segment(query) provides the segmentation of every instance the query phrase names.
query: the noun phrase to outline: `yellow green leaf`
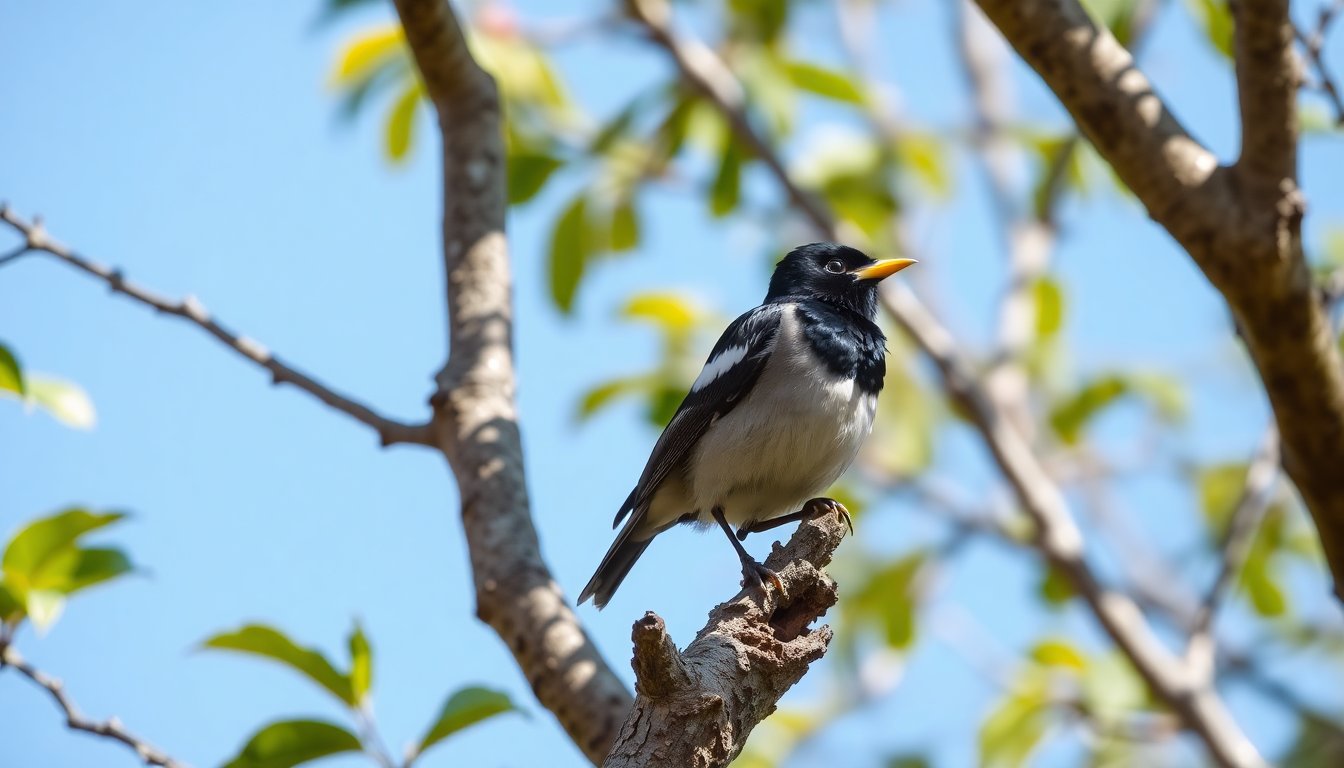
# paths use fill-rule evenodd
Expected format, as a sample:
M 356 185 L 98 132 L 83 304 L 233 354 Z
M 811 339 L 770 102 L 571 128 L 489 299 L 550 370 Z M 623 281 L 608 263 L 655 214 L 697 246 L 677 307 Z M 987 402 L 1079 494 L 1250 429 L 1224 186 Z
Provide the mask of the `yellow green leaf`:
M 386 142 L 385 146 L 388 158 L 395 163 L 405 158 L 412 143 L 415 113 L 423 95 L 423 87 L 417 79 L 410 87 L 406 88 L 394 103 L 388 115 L 386 126 Z
M 332 78 L 335 84 L 343 86 L 354 86 L 372 77 L 378 70 L 396 57 L 405 55 L 403 32 L 398 24 L 376 27 L 364 32 L 346 44 L 339 54 Z

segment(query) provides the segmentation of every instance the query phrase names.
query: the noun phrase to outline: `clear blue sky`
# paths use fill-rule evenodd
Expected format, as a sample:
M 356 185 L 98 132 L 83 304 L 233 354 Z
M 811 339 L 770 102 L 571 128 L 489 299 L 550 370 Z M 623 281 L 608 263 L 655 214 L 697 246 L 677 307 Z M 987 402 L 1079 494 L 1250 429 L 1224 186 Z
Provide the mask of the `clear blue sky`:
M 531 694 L 501 642 L 476 620 L 453 482 L 441 459 L 418 448 L 379 449 L 369 431 L 263 376 L 190 327 L 152 315 L 53 262 L 34 257 L 0 270 L 0 335 L 31 369 L 79 381 L 98 405 L 98 428 L 79 433 L 0 401 L 0 533 L 71 502 L 131 510 L 135 518 L 103 537 L 127 548 L 145 573 L 77 599 L 47 637 L 20 634 L 23 653 L 62 679 L 88 715 L 114 715 L 174 755 L 201 767 L 222 763 L 260 723 L 286 715 L 339 716 L 321 694 L 282 670 L 251 659 L 192 651 L 199 639 L 248 620 L 268 621 L 339 656 L 352 617 L 361 617 L 375 645 L 377 714 L 394 751 L 422 730 L 448 691 L 473 681 L 507 689 L 534 717 L 502 719 L 455 738 L 424 759 L 424 766 L 581 766 L 583 760 Z M 445 349 L 438 249 L 437 147 L 423 140 L 406 168 L 390 169 L 381 156 L 381 116 L 369 112 L 352 126 L 339 123 L 327 73 L 344 34 L 389 14 L 379 7 L 337 26 L 315 29 L 318 3 L 0 2 L 0 196 L 24 215 L 43 214 L 53 235 L 168 295 L 194 293 L 229 326 L 261 340 L 291 363 L 392 414 L 418 419 Z M 710 220 L 688 196 L 659 192 L 647 198 L 645 243 L 634 257 L 603 265 L 584 283 L 575 317 L 562 319 L 547 300 L 542 257 L 561 191 L 551 190 L 509 221 L 516 268 L 522 411 L 534 512 L 551 568 L 572 596 L 610 542 L 609 518 L 638 474 L 654 436 L 632 405 L 616 406 L 582 427 L 572 420 L 577 396 L 593 382 L 646 367 L 657 353 L 649 332 L 613 322 L 613 309 L 633 290 L 681 288 L 729 316 L 758 302 L 767 264 L 746 227 Z M 1196 271 L 1133 203 L 1102 189 L 1069 205 L 1057 265 L 1070 291 L 1068 338 L 1079 370 L 1135 364 L 1196 377 L 1186 455 L 1243 460 L 1252 451 L 1267 414 L 1226 333 L 1227 317 Z M 995 692 L 960 655 L 928 634 L 905 663 L 903 682 L 872 711 L 849 719 L 802 752 L 793 764 L 813 766 L 855 749 L 854 765 L 876 765 L 885 752 L 937 745 L 941 765 L 972 762 L 974 728 Z M 628 626 L 644 609 L 657 609 L 684 643 L 736 581 L 736 562 L 718 536 L 679 531 L 660 539 L 606 612 L 580 612 L 616 670 L 628 677 Z M 921 288 L 949 324 L 975 344 L 987 340 L 1002 262 L 975 167 L 958 163 L 956 202 L 921 222 Z M 1145 64 L 1186 124 L 1226 159 L 1237 143 L 1232 82 L 1177 6 L 1169 3 Z M 950 51 L 943 2 L 913 0 L 883 26 L 888 59 L 911 117 L 931 126 L 951 125 L 968 114 Z M 939 599 L 975 616 L 1004 648 L 1021 648 L 1045 626 L 1089 627 L 1085 617 L 1042 618 L 1033 605 L 1031 561 L 989 545 L 972 546 L 949 576 Z M 0 763 L 48 768 L 136 765 L 125 749 L 66 730 L 45 697 L 12 674 L 0 674 Z M 631 42 L 568 47 L 559 60 L 581 101 L 604 113 L 665 69 L 657 53 Z M 1193 536 L 1191 501 L 1170 478 L 1138 485 L 1124 497 L 1139 527 L 1171 547 Z M 1342 215 L 1344 147 L 1339 139 L 1310 139 L 1303 151 L 1313 236 Z M 890 553 L 939 537 L 941 528 L 899 503 L 882 504 L 848 547 Z M 939 472 L 976 497 L 994 478 L 972 437 L 953 427 L 939 445 Z M 1282 716 L 1232 692 L 1243 726 L 1268 750 L 1290 736 Z M 1023 115 L 1060 126 L 1058 107 L 1018 65 Z M 809 676 L 789 700 L 802 703 L 831 684 L 824 670 Z M 1073 753 L 1050 751 L 1043 760 L 1066 765 Z M 1112 429 L 1122 437 L 1130 432 L 1122 409 Z M 1306 578 L 1306 603 L 1325 590 Z M 420 113 L 421 137 L 430 137 L 431 116 Z

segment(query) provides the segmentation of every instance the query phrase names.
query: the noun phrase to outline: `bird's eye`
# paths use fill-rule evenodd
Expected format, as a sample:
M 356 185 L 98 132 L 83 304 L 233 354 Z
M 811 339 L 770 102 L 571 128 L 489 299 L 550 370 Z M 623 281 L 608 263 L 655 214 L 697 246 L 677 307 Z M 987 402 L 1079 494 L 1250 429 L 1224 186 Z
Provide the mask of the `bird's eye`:
M 825 266 L 825 270 L 830 273 L 836 274 L 840 274 L 846 271 L 843 262 L 837 259 L 832 259 Z

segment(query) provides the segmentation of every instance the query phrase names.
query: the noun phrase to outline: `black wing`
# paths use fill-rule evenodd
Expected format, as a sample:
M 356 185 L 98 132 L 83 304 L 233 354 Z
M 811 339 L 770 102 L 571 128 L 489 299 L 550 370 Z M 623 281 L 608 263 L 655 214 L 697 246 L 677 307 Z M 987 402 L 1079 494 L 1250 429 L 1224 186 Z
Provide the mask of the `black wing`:
M 713 422 L 729 412 L 746 397 L 759 378 L 774 347 L 784 307 L 778 304 L 766 304 L 746 312 L 728 326 L 711 352 L 701 373 L 658 440 L 638 483 L 616 516 L 613 527 L 617 526 L 626 515 L 645 504 L 665 478 L 687 457 L 688 453 Z

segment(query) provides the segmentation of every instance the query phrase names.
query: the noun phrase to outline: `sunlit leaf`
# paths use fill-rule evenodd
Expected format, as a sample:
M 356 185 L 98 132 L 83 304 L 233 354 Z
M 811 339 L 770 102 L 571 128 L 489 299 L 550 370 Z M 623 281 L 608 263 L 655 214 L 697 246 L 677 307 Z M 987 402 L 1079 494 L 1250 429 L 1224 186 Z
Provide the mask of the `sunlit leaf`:
M 67 595 L 112 579 L 132 571 L 134 567 L 129 558 L 120 550 L 112 548 L 91 548 L 85 549 L 66 547 L 48 560 L 31 576 L 31 588 L 58 592 Z
M 1055 567 L 1049 566 L 1045 570 L 1037 591 L 1048 606 L 1056 607 L 1061 606 L 1073 598 L 1076 594 L 1072 584 L 1064 573 Z
M 1132 26 L 1133 16 L 1138 4 L 1138 0 L 1083 0 L 1083 5 L 1095 20 L 1109 28 L 1122 45 L 1127 45 L 1132 37 Z
M 96 413 L 92 402 L 83 389 L 73 383 L 58 379 L 27 373 L 25 380 L 27 391 L 26 400 L 48 411 L 54 418 L 68 426 L 78 429 L 91 429 L 96 423 Z
M 1049 421 L 1059 438 L 1068 445 L 1078 442 L 1083 431 L 1097 415 L 1126 395 L 1136 395 L 1152 406 L 1156 414 L 1164 421 L 1180 420 L 1184 412 L 1184 397 L 1178 381 L 1173 378 L 1151 374 L 1105 374 L 1089 382 L 1071 396 L 1064 399 L 1051 409 Z
M 581 195 L 573 200 L 557 220 L 552 232 L 549 259 L 549 280 L 552 299 L 562 312 L 568 313 L 572 310 L 574 298 L 588 258 L 586 239 L 586 199 Z
M 52 626 L 60 616 L 65 604 L 65 596 L 60 592 L 52 590 L 35 590 L 27 590 L 24 596 L 24 603 L 27 614 L 39 631 L 44 631 Z
M 1093 657 L 1082 680 L 1082 693 L 1089 712 L 1102 723 L 1116 723 L 1133 712 L 1147 706 L 1149 697 L 1146 685 L 1134 669 L 1127 657 L 1117 651 Z
M 25 589 L 39 573 L 52 561 L 73 547 L 77 540 L 85 534 L 124 519 L 126 514 L 118 512 L 99 513 L 80 508 L 70 508 L 56 514 L 33 521 L 22 528 L 10 541 L 5 549 L 2 562 L 5 577 Z
M 1229 519 L 1245 486 L 1247 467 L 1246 463 L 1226 463 L 1204 467 L 1197 472 L 1195 482 L 1199 497 L 1200 507 L 1209 526 L 1211 539 L 1215 541 L 1221 541 L 1225 534 Z
M 1038 338 L 1047 339 L 1056 336 L 1063 325 L 1064 301 L 1063 292 L 1058 282 L 1047 276 L 1042 276 L 1036 280 L 1032 287 L 1033 304 L 1035 308 L 1036 334 Z
M 382 67 L 398 56 L 404 55 L 404 38 L 400 25 L 393 24 L 368 30 L 349 42 L 340 52 L 332 78 L 334 83 L 344 86 L 354 86 L 369 79 Z
M 24 602 L 7 584 L 0 580 L 0 622 L 16 622 L 22 619 L 25 614 Z
M 628 319 L 645 320 L 665 329 L 677 331 L 686 331 L 694 328 L 701 314 L 700 310 L 684 297 L 673 293 L 657 292 L 645 292 L 634 295 L 624 304 L 619 313 L 622 318 Z
M 801 61 L 790 61 L 785 66 L 785 70 L 791 83 L 799 89 L 838 101 L 862 105 L 865 100 L 863 93 L 851 79 L 842 73 L 812 63 Z
M 585 392 L 580 402 L 578 415 L 580 419 L 585 419 L 591 416 L 601 409 L 620 397 L 639 393 L 650 389 L 650 380 L 643 376 L 617 378 L 597 385 Z
M 417 751 L 421 752 L 457 732 L 472 725 L 504 713 L 520 710 L 504 692 L 474 686 L 461 689 L 452 694 L 445 703 L 438 716 L 421 740 Z
M 1049 694 L 1043 677 L 1027 677 L 1019 688 L 1004 698 L 981 726 L 979 737 L 980 765 L 986 768 L 1015 768 L 1024 764 L 1040 742 L 1049 724 Z
M 419 80 L 414 80 L 399 96 L 389 111 L 386 123 L 385 142 L 386 153 L 390 161 L 397 162 L 403 160 L 407 155 L 412 143 L 415 121 L 416 109 L 423 97 L 423 88 Z
M 844 607 L 862 620 L 876 621 L 888 646 L 897 649 L 907 649 L 914 640 L 918 598 L 916 579 L 929 555 L 921 549 L 907 554 L 876 570 L 860 588 L 854 599 Z
M 1059 639 L 1047 639 L 1038 643 L 1031 649 L 1030 657 L 1039 664 L 1050 667 L 1067 667 L 1081 672 L 1087 669 L 1087 661 L 1085 656 L 1066 641 Z
M 901 136 L 895 147 L 901 164 L 913 171 L 915 176 L 934 194 L 945 195 L 951 190 L 951 183 L 943 145 L 938 137 L 929 134 L 908 133 Z
M 12 392 L 22 397 L 26 392 L 21 366 L 16 358 L 8 347 L 0 342 L 0 391 Z
M 351 658 L 351 671 L 349 677 L 352 692 L 355 702 L 363 702 L 372 688 L 373 666 L 372 649 L 360 623 L 357 620 L 348 639 L 348 645 Z
M 331 693 L 344 703 L 353 706 L 358 704 L 349 678 L 338 671 L 324 655 L 316 650 L 299 647 L 283 633 L 269 626 L 253 624 L 244 626 L 233 632 L 220 633 L 204 641 L 201 647 L 236 651 L 267 658 L 280 663 L 300 673 Z
M 236 757 L 226 764 L 223 768 L 289 768 L 330 755 L 363 750 L 359 739 L 343 727 L 328 722 L 312 720 L 290 720 L 271 723 L 254 734 Z
M 562 161 L 548 154 L 530 152 L 516 153 L 510 152 L 508 156 L 508 195 L 510 205 L 517 205 L 528 201 L 538 194 L 552 174 L 563 165 Z

